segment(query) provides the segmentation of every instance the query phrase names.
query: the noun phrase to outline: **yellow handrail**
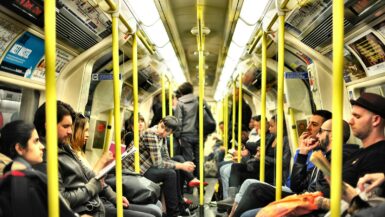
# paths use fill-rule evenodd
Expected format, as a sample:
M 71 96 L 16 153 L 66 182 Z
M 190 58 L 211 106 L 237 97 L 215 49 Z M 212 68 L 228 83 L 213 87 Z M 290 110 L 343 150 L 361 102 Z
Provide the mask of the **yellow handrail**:
M 238 159 L 237 158 L 239 164 L 241 160 L 242 138 L 242 73 L 240 73 L 239 76 L 239 84 L 238 95 L 239 93 L 238 100 L 238 142 L 238 153 L 237 151 Z
M 57 122 L 57 106 L 56 83 L 56 72 L 55 68 L 56 60 L 56 4 L 56 0 L 44 0 L 45 44 L 46 76 L 46 135 L 47 143 L 46 147 L 47 151 L 47 167 L 48 189 L 48 203 L 49 201 L 48 211 L 50 217 L 58 217 L 60 212 L 59 207 L 59 192 L 58 169 L 58 145 Z
M 173 85 L 171 80 L 170 78 L 169 85 L 169 89 L 168 87 L 169 91 L 168 95 L 169 101 L 169 115 L 173 115 Z M 174 155 L 174 145 L 173 136 L 171 133 L 170 138 L 170 156 L 173 157 Z
M 120 112 L 120 91 L 121 83 L 119 79 L 119 41 L 118 18 L 118 13 L 112 13 L 112 46 L 113 68 L 113 83 L 114 105 L 114 115 L 115 149 L 115 155 L 116 159 L 121 159 L 121 137 L 120 133 L 121 131 Z M 122 164 L 121 160 L 116 160 L 116 197 L 117 217 L 123 217 L 122 190 Z
M 225 149 L 225 154 L 227 154 L 228 150 L 228 126 L 229 120 L 228 103 L 228 95 L 226 95 L 224 99 L 224 121 L 223 142 Z
M 106 137 L 103 147 L 103 153 L 107 152 L 109 149 L 109 144 L 111 140 L 112 136 L 112 127 L 111 127 L 113 123 L 114 113 L 113 114 L 113 110 L 112 108 L 109 112 L 107 127 Z
M 165 88 L 166 90 L 165 85 L 165 75 L 166 74 L 162 73 L 161 78 L 161 97 L 162 113 L 162 118 L 166 116 L 166 97 Z
M 257 34 L 254 38 L 252 42 L 250 44 L 247 50 L 247 51 L 250 55 L 254 50 L 262 35 L 263 28 L 262 30 L 262 28 L 255 34 Z M 275 14 L 274 16 L 269 23 L 267 29 L 266 27 L 266 31 L 270 31 L 270 30 L 278 18 L 278 14 Z M 289 0 L 283 0 L 283 1 L 280 6 L 281 9 L 287 8 L 286 7 L 289 2 Z
M 278 74 L 277 97 L 277 130 L 276 163 L 276 200 L 281 199 L 282 187 L 282 179 L 283 145 L 283 136 L 284 136 L 283 132 L 284 122 L 283 123 L 284 117 L 283 105 L 284 83 L 284 43 L 285 25 L 284 27 L 285 21 L 285 16 L 283 12 L 280 12 L 279 16 L 278 45 Z
M 138 111 L 139 113 L 138 104 L 138 60 L 137 39 L 137 35 L 133 33 L 132 56 L 132 60 L 133 70 L 132 74 L 133 84 L 133 92 L 134 118 L 134 132 L 139 132 L 138 121 Z M 139 144 L 139 135 L 138 133 L 134 133 L 134 145 L 138 151 L 135 152 L 135 157 L 134 162 L 135 170 L 136 172 L 140 172 Z
M 204 152 L 203 123 L 203 105 L 205 81 L 205 71 L 204 67 L 205 63 L 204 50 L 205 46 L 205 36 L 202 30 L 204 24 L 203 15 L 203 5 L 197 4 L 197 19 L 198 31 L 197 40 L 199 56 L 199 112 L 199 168 L 199 172 L 200 186 L 199 191 L 200 199 L 199 197 L 200 210 L 203 210 L 204 200 L 204 190 L 203 186 L 204 176 L 203 172 L 204 155 L 203 150 Z
M 145 37 L 144 37 L 140 31 L 137 31 L 136 33 L 138 38 L 140 39 L 143 44 L 147 49 L 150 53 L 151 55 L 155 53 L 154 48 L 153 46 L 149 44 Z M 119 18 L 123 25 L 127 27 L 128 32 L 132 32 L 132 28 L 131 27 L 124 17 L 120 14 L 119 13 Z M 116 3 L 111 0 L 106 0 L 106 2 L 109 6 L 111 11 L 116 11 L 117 9 Z
M 289 108 L 289 112 L 291 123 L 290 122 L 291 126 L 292 126 L 290 131 L 291 131 L 292 144 L 294 145 L 294 149 L 295 151 L 298 147 L 298 139 L 297 128 L 295 120 L 295 114 L 294 114 L 295 112 L 293 108 Z
M 265 178 L 265 160 L 266 128 L 266 88 L 267 66 L 267 57 L 266 52 L 267 54 L 266 37 L 266 33 L 262 33 L 262 63 L 261 92 L 261 118 L 260 139 L 260 177 L 259 175 L 260 181 L 264 182 Z
M 237 105 L 235 101 L 236 87 L 236 81 L 233 81 L 233 87 L 232 104 L 232 129 L 231 127 L 232 131 L 232 147 L 235 151 L 235 128 L 236 116 L 235 112 L 236 114 L 236 107 Z
M 341 187 L 342 179 L 342 149 L 343 121 L 342 123 L 343 115 L 343 86 L 344 46 L 344 0 L 335 0 L 333 3 L 333 96 L 332 103 L 333 107 L 332 110 L 333 115 L 332 124 L 333 147 L 331 165 L 331 216 L 334 217 L 340 216 L 340 208 L 342 185 Z

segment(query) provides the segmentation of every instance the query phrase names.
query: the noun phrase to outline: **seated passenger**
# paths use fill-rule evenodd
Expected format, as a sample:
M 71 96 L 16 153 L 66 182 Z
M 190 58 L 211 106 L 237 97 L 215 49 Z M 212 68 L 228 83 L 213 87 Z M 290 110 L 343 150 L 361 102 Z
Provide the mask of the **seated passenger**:
M 346 189 L 343 194 L 343 199 L 350 204 L 348 211 L 349 214 L 356 217 L 365 217 L 369 216 L 374 217 L 379 217 L 384 216 L 385 210 L 385 202 L 380 203 L 376 206 L 371 206 L 367 201 L 363 200 L 354 188 L 347 184 Z M 385 173 L 374 173 L 372 174 L 367 174 L 359 179 L 357 184 L 357 188 L 362 192 L 367 194 L 371 194 L 376 188 L 380 188 L 383 192 L 385 189 Z
M 275 186 L 263 183 L 257 180 L 247 180 L 247 182 L 243 183 L 240 190 L 239 194 L 237 194 L 235 200 L 230 216 L 238 216 L 245 211 L 254 208 L 262 207 L 275 200 Z M 327 120 L 331 118 L 331 112 L 324 110 L 319 110 L 314 112 L 310 119 L 307 127 L 307 131 L 302 134 L 299 141 L 300 147 L 301 144 L 306 142 L 306 140 L 311 138 L 313 139 L 317 138 L 318 133 L 321 126 Z M 308 158 L 310 157 L 304 156 L 305 162 L 304 167 L 301 167 L 307 176 L 310 176 L 315 173 L 313 172 L 314 166 L 309 167 Z M 288 195 L 292 194 L 291 189 L 287 186 L 283 186 L 283 195 Z M 296 163 L 299 157 L 300 158 L 302 163 L 303 158 L 299 156 L 299 151 L 297 150 L 295 158 Z M 249 200 L 258 200 L 258 203 L 250 203 Z M 265 193 L 259 194 L 255 194 L 256 191 Z M 347 135 L 347 139 L 349 138 Z
M 77 156 L 74 152 L 69 143 L 72 136 L 72 125 L 75 118 L 75 113 L 71 106 L 58 100 L 57 103 L 57 115 L 58 149 L 59 171 L 59 189 L 64 198 L 66 199 L 72 209 L 81 214 L 95 216 L 104 216 L 111 217 L 116 215 L 116 208 L 106 209 L 100 197 L 107 198 L 105 199 L 114 205 L 116 202 L 116 194 L 109 185 L 108 187 L 104 182 L 103 178 L 99 180 L 95 178 L 94 172 L 85 165 Z M 41 118 L 40 122 L 45 123 L 45 110 L 45 103 L 37 111 L 36 117 L 40 117 Z M 155 216 L 141 212 L 131 211 L 126 216 L 130 215 L 151 217 Z M 129 204 L 126 198 L 122 196 L 123 207 L 128 208 Z M 38 129 L 38 132 L 46 131 L 42 129 Z M 39 127 L 45 127 L 45 124 L 43 124 Z M 129 210 L 123 209 L 124 213 Z
M 83 115 L 81 113 L 77 113 L 73 126 L 73 135 L 71 139 L 71 146 L 74 152 L 82 163 L 96 174 L 102 169 L 109 163 L 113 160 L 112 152 L 105 152 L 99 159 L 93 167 L 91 167 L 83 151 L 89 136 L 89 122 L 87 118 Z M 161 217 L 162 215 L 160 208 L 153 204 L 143 205 L 139 205 L 130 203 L 127 209 L 128 210 L 124 210 L 124 215 L 137 216 L 141 214 L 140 212 L 146 213 L 150 213 L 157 217 Z M 102 198 L 104 204 L 107 212 L 116 213 L 116 209 L 112 203 Z M 133 188 L 136 186 L 132 186 Z
M 38 134 L 33 125 L 20 120 L 8 123 L 2 128 L 1 133 L 0 144 L 1 150 L 13 160 L 4 169 L 4 173 L 8 173 L 0 181 L 0 192 L 2 192 L 0 198 L 0 216 L 8 217 L 19 216 L 37 216 L 48 217 L 47 177 L 41 172 L 33 170 L 31 166 L 43 162 L 43 156 L 44 146 L 40 143 Z M 69 217 L 73 217 L 78 215 L 71 211 L 69 207 L 64 200 L 60 197 L 60 216 Z M 14 175 L 10 172 L 17 171 L 23 172 Z M 17 207 L 20 209 L 13 209 Z M 18 204 L 14 204 L 16 201 Z
M 247 178 L 259 179 L 259 172 L 260 154 L 258 149 L 251 167 L 246 164 L 233 164 L 231 169 L 231 173 L 229 183 L 229 192 L 231 189 L 235 189 L 233 194 L 231 196 L 233 197 L 226 201 L 222 201 L 221 204 L 225 202 L 229 209 L 233 204 L 235 195 L 238 191 L 238 189 Z M 274 136 L 270 141 L 266 143 L 265 168 L 265 181 L 268 183 L 273 184 L 275 183 L 276 153 L 276 146 L 277 140 L 276 136 L 277 132 L 277 125 L 276 116 L 273 116 L 269 123 L 269 130 Z M 290 165 L 291 153 L 286 134 L 286 130 L 284 126 L 283 150 L 282 179 L 283 184 L 289 175 L 290 169 Z
M 228 154 L 225 157 L 225 161 L 224 161 L 218 165 L 219 175 L 222 186 L 223 196 L 224 200 L 226 200 L 229 196 L 229 190 L 231 195 L 235 194 L 234 189 L 229 189 L 229 183 L 231 168 L 234 163 L 238 163 L 238 145 L 236 140 L 235 143 L 235 147 L 232 148 L 228 150 Z M 246 163 L 250 158 L 250 153 L 249 149 L 245 148 L 244 144 L 247 142 L 248 138 L 249 132 L 246 126 L 242 126 L 241 141 L 242 146 L 241 149 L 241 163 Z M 225 203 L 227 202 L 225 201 L 221 201 Z M 220 205 L 221 204 L 218 200 L 219 204 Z
M 190 173 L 195 170 L 195 166 L 192 162 L 188 161 L 181 163 L 170 159 L 167 147 L 167 141 L 166 136 L 171 135 L 178 125 L 178 120 L 172 116 L 166 116 L 155 126 L 144 131 L 144 132 L 140 139 L 140 147 L 139 151 L 140 155 L 140 173 L 144 175 L 147 178 L 157 183 L 161 182 L 163 183 L 162 188 L 165 196 L 167 216 L 177 216 L 185 210 L 185 205 L 182 197 L 182 193 L 177 181 L 177 174 L 175 170 L 182 170 Z M 123 167 L 125 169 L 129 169 L 134 171 L 133 163 L 135 158 L 129 157 L 122 161 Z
M 379 95 L 371 93 L 362 93 L 360 97 L 356 100 L 351 100 L 352 108 L 352 114 L 349 121 L 353 134 L 362 141 L 363 147 L 353 154 L 349 159 L 344 162 L 342 170 L 343 181 L 350 185 L 355 185 L 359 179 L 361 177 L 368 173 L 385 172 L 385 164 L 384 160 L 385 152 L 385 137 L 384 133 L 385 123 L 385 98 Z M 267 195 L 260 189 L 255 189 L 249 194 L 258 193 L 260 195 Z M 260 207 L 268 204 L 261 204 Z M 262 201 L 259 197 L 258 202 Z
M 125 129 L 125 131 L 123 135 L 123 139 L 124 143 L 126 145 L 126 149 L 131 144 L 134 138 L 133 130 L 134 126 L 133 126 L 134 121 L 133 118 L 134 120 L 133 114 L 129 119 L 125 121 L 124 125 Z M 138 116 L 139 121 L 138 123 L 139 133 L 142 134 L 142 133 L 146 128 L 145 120 L 143 116 L 139 114 L 139 118 Z

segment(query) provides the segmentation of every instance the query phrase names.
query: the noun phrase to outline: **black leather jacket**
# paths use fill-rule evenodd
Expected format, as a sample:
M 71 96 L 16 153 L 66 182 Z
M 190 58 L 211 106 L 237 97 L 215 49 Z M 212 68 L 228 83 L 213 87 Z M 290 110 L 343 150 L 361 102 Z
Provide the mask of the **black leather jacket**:
M 69 145 L 59 145 L 59 151 L 58 155 L 59 165 L 59 189 L 64 198 L 67 200 L 73 210 L 80 213 L 91 213 L 95 216 L 104 216 L 104 207 L 99 197 L 99 194 L 104 196 L 108 200 L 115 203 L 116 193 L 109 187 L 102 188 L 100 181 L 94 178 L 95 176 L 92 170 L 83 164 L 81 162 L 76 156 Z

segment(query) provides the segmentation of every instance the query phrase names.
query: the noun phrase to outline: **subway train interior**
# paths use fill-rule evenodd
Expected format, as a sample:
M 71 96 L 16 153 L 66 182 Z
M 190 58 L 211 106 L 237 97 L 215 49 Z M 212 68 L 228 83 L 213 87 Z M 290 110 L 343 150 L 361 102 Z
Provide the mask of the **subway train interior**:
M 89 121 L 88 138 L 83 148 L 85 159 L 93 166 L 106 153 L 113 152 L 116 158 L 116 185 L 122 185 L 122 165 L 121 154 L 131 146 L 137 147 L 136 153 L 131 155 L 134 171 L 140 172 L 141 164 L 139 160 L 146 133 L 139 132 L 140 118 L 144 121 L 145 132 L 152 126 L 164 126 L 168 133 L 166 137 L 169 158 L 186 151 L 195 165 L 194 173 L 199 183 L 194 187 L 189 187 L 190 182 L 181 183 L 179 195 L 187 205 L 174 215 L 170 215 L 166 184 L 161 180 L 160 207 L 163 216 L 251 216 L 235 211 L 242 201 L 230 201 L 230 206 L 222 206 L 224 201 L 234 195 L 234 177 L 244 173 L 236 173 L 234 164 L 242 164 L 248 133 L 255 127 L 258 142 L 251 159 L 258 155 L 258 169 L 246 177 L 264 182 L 271 172 L 274 198 L 262 206 L 251 206 L 259 209 L 253 216 L 342 216 L 345 192 L 342 156 L 343 119 L 351 125 L 351 136 L 347 142 L 365 148 L 366 143 L 355 130 L 353 121 L 359 118 L 353 107 L 361 106 L 381 118 L 379 126 L 385 121 L 385 107 L 381 103 L 385 93 L 385 1 L 381 0 L 58 0 L 6 0 L 0 2 L 0 129 L 17 119 L 33 124 L 38 108 L 46 102 L 46 110 L 56 112 L 56 99 L 65 102 Z M 312 123 L 315 111 L 328 110 L 333 114 L 333 131 L 319 126 L 335 138 L 330 171 L 328 182 L 330 207 L 317 214 L 309 204 L 300 212 L 291 206 L 287 213 L 280 212 L 269 202 L 280 201 L 286 196 L 284 188 L 285 164 L 290 172 L 296 163 L 294 157 Z M 48 165 L 57 165 L 58 157 L 55 141 L 48 138 L 44 151 L 47 156 L 47 196 L 62 194 L 61 181 L 58 185 L 58 171 Z M 194 134 L 190 149 L 176 150 L 176 146 L 184 147 L 183 133 L 177 133 L 186 123 L 186 116 L 195 123 Z M 196 110 L 177 111 L 187 104 L 183 100 L 186 83 L 192 85 Z M 268 134 L 274 131 L 273 168 L 265 160 L 268 153 Z M 208 135 L 204 133 L 207 109 L 216 123 L 216 129 Z M 122 189 L 117 187 L 116 216 L 129 216 L 122 212 Z M 47 112 L 46 121 L 47 135 L 49 127 L 61 122 L 54 113 Z M 47 201 L 48 216 L 59 216 L 58 204 Z M 126 145 L 125 132 L 131 119 L 133 136 L 132 143 Z M 168 127 L 165 116 L 178 116 L 178 128 Z M 366 93 L 373 93 L 380 101 L 367 100 L 369 107 L 360 104 Z M 225 181 L 220 167 L 227 164 L 218 161 L 232 162 Z M 322 131 L 317 131 L 314 137 L 320 145 Z M 235 193 L 242 190 L 243 177 Z M 383 210 L 372 216 L 385 216 Z M 285 161 L 285 149 L 291 160 Z M 255 126 L 250 124 L 253 120 L 259 123 Z M 75 210 L 69 201 L 69 208 Z M 281 207 L 289 207 L 288 202 Z

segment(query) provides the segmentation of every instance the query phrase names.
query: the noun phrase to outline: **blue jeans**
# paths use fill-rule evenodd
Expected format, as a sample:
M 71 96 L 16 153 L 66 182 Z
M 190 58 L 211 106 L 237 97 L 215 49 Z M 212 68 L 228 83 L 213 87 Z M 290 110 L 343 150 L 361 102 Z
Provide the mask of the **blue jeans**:
M 228 163 L 220 167 L 219 171 L 221 180 L 222 181 L 223 197 L 224 199 L 228 197 L 229 179 L 230 179 L 231 167 L 232 163 Z
M 240 217 L 255 217 L 261 208 L 259 208 L 255 209 L 249 210 L 243 213 Z

